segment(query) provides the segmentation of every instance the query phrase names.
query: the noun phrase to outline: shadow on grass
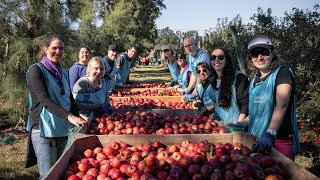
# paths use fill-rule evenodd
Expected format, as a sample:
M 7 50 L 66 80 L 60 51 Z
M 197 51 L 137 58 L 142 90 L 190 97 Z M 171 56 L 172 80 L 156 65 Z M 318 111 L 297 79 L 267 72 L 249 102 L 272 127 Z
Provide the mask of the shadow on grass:
M 21 174 L 21 172 L 18 172 L 19 170 L 12 172 L 14 170 L 7 168 L 0 168 L 0 179 L 3 180 L 32 180 L 39 179 L 39 175 L 38 172 L 27 172 L 27 174 Z M 26 170 L 28 170 L 27 168 Z
M 320 178 L 320 147 L 315 146 L 311 141 L 309 142 L 302 142 L 300 143 L 301 147 L 301 155 L 302 155 L 308 158 L 313 158 L 312 164 L 314 165 L 310 168 L 308 168 L 306 169 L 315 175 Z

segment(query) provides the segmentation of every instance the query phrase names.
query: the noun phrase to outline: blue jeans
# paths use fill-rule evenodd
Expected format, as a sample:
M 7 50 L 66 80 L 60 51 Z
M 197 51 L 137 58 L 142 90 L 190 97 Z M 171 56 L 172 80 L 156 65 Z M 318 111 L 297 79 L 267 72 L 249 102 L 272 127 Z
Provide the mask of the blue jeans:
M 40 136 L 40 130 L 36 129 L 32 129 L 31 137 L 33 146 L 36 154 L 40 177 L 39 179 L 43 179 L 45 177 L 52 167 L 62 154 L 66 145 L 67 141 L 67 137 L 53 138 L 44 138 Z

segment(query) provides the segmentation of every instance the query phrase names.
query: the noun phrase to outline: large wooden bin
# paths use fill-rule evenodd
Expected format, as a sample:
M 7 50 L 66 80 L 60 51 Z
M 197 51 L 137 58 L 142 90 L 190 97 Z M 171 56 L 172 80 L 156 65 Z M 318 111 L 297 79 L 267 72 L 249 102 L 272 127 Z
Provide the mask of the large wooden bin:
M 255 141 L 254 137 L 248 133 L 234 133 L 230 134 L 196 134 L 158 135 L 128 135 L 130 136 L 122 135 L 124 136 L 114 135 L 100 136 L 79 134 L 74 141 L 58 160 L 44 179 L 56 180 L 60 179 L 60 177 L 66 169 L 68 165 L 70 159 L 74 153 L 83 153 L 86 149 L 90 148 L 92 149 L 99 146 L 102 147 L 108 145 L 113 141 L 123 141 L 133 145 L 144 143 L 150 143 L 159 141 L 165 144 L 180 144 L 184 140 L 189 140 L 194 143 L 198 143 L 201 140 L 207 139 L 209 142 L 216 143 L 230 143 L 239 142 L 247 146 L 251 147 Z M 319 179 L 314 175 L 277 151 L 272 148 L 271 155 L 273 158 L 281 160 L 284 166 L 284 170 L 288 176 L 290 180 L 314 180 Z

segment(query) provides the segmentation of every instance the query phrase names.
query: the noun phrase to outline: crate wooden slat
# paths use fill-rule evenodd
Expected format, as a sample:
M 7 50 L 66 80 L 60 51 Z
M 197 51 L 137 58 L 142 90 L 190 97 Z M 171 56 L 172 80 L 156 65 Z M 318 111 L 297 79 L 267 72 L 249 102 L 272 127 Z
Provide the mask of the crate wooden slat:
M 114 90 L 119 91 L 125 91 L 136 92 L 140 91 L 141 92 L 148 90 L 163 90 L 170 89 L 174 89 L 177 87 L 168 87 L 166 88 L 119 88 Z M 179 89 L 181 88 L 176 88 Z
M 215 143 L 230 143 L 239 142 L 247 146 L 251 147 L 255 141 L 254 137 L 248 133 L 233 133 L 231 134 L 199 134 L 193 135 L 189 134 L 179 135 L 181 134 L 175 135 L 127 135 L 122 136 L 116 135 L 99 136 L 91 135 L 78 134 L 75 140 L 63 154 L 52 168 L 46 177 L 46 179 L 58 180 L 65 170 L 67 166 L 70 159 L 74 153 L 83 153 L 86 149 L 90 148 L 92 149 L 99 146 L 102 147 L 109 144 L 113 141 L 123 141 L 133 145 L 136 145 L 144 143 L 150 143 L 154 142 L 159 141 L 165 144 L 180 144 L 184 140 L 189 140 L 194 143 L 198 143 L 202 140 L 206 139 L 210 142 Z M 291 160 L 279 152 L 272 148 L 271 155 L 272 157 L 281 161 L 284 166 L 284 170 L 289 177 L 287 178 L 290 180 L 302 179 L 305 180 L 315 180 L 319 178 L 314 175 Z
M 140 112 L 141 111 L 148 112 L 157 113 L 164 116 L 169 116 L 167 115 L 176 116 L 189 115 L 194 116 L 198 113 L 197 109 L 145 109 L 141 110 L 137 109 L 117 109 L 112 111 L 120 113 L 125 113 L 129 111 L 132 112 L 136 112 L 136 111 Z

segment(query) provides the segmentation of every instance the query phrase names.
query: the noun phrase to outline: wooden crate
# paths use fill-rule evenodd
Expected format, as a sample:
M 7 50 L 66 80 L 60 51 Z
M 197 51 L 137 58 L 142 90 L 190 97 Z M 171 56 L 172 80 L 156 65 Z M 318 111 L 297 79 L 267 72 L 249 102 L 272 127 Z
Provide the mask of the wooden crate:
M 133 135 L 127 136 L 111 135 L 103 136 L 87 135 L 79 134 L 76 139 L 63 154 L 51 169 L 45 178 L 46 179 L 58 180 L 63 173 L 66 169 L 68 165 L 70 159 L 74 153 L 83 153 L 86 149 L 90 148 L 92 149 L 99 146 L 102 147 L 108 145 L 113 141 L 123 141 L 130 144 L 135 145 L 146 143 L 151 143 L 159 141 L 165 144 L 180 144 L 184 140 L 189 140 L 194 143 L 198 143 L 202 140 L 206 139 L 210 142 L 215 143 L 230 143 L 239 142 L 247 146 L 252 147 L 253 143 L 255 142 L 255 138 L 251 134 L 247 133 L 233 133 L 231 134 L 199 134 L 193 135 L 189 134 L 165 135 Z M 271 154 L 273 158 L 281 160 L 284 166 L 284 170 L 289 177 L 288 179 L 293 180 L 297 179 L 310 180 L 314 180 L 319 179 L 314 175 L 274 149 L 272 149 Z
M 139 98 L 146 99 L 150 99 L 154 100 L 158 99 L 164 102 L 182 102 L 184 96 L 143 96 L 139 97 L 136 97 Z M 133 96 L 131 97 L 113 97 L 109 96 L 110 100 L 124 100 L 130 98 L 128 99 L 132 98 L 136 98 L 134 97 Z

